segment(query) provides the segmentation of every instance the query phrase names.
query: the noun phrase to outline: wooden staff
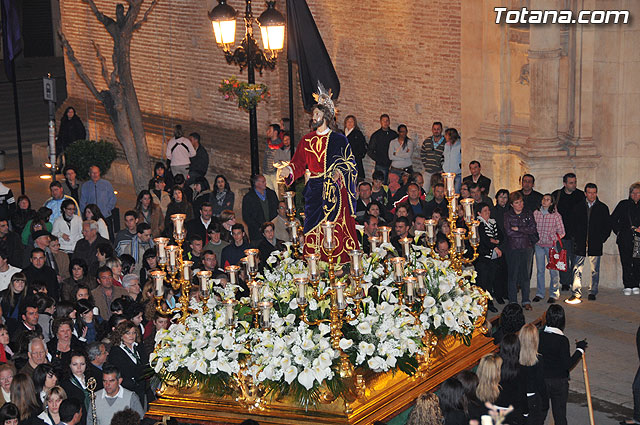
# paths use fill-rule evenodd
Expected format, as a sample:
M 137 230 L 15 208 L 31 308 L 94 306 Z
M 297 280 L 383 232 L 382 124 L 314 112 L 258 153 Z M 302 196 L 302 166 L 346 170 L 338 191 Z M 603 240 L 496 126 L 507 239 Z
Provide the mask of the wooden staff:
M 584 351 L 582 354 L 582 366 L 584 378 L 588 408 L 589 413 L 590 425 L 595 425 L 594 419 L 594 415 L 592 402 L 588 371 L 586 360 L 586 354 Z

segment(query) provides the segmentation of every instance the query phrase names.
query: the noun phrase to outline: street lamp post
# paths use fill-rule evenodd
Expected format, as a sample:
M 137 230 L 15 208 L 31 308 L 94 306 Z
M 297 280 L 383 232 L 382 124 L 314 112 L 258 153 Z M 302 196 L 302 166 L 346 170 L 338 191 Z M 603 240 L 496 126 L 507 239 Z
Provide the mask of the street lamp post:
M 275 9 L 275 1 L 266 1 L 267 8 L 257 20 L 261 32 L 264 50 L 260 49 L 253 33 L 253 24 L 255 20 L 252 13 L 251 0 L 245 0 L 246 5 L 244 18 L 245 30 L 245 35 L 239 46 L 232 51 L 235 38 L 236 11 L 224 0 L 218 0 L 218 4 L 208 13 L 211 21 L 216 42 L 223 50 L 228 64 L 234 64 L 240 67 L 240 71 L 247 68 L 248 84 L 255 84 L 255 69 L 261 74 L 264 69 L 274 69 L 276 64 L 277 52 L 283 49 L 284 45 L 285 25 L 285 20 L 282 14 Z M 249 108 L 251 170 L 252 174 L 260 173 L 256 107 Z

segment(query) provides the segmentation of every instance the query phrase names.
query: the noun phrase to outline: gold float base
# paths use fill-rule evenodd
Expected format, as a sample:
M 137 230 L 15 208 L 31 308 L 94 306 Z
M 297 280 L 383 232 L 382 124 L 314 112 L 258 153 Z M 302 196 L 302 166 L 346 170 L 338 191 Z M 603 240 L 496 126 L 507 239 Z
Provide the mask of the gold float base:
M 481 357 L 496 350 L 493 340 L 483 335 L 477 328 L 469 346 L 451 337 L 439 341 L 432 354 L 429 366 L 422 365 L 421 371 L 412 376 L 408 376 L 402 372 L 366 375 L 366 390 L 364 396 L 350 403 L 342 399 L 307 410 L 298 406 L 294 400 L 286 399 L 270 403 L 262 410 L 250 411 L 230 397 L 220 398 L 202 394 L 197 391 L 179 390 L 169 387 L 158 400 L 152 403 L 146 416 L 158 420 L 167 415 L 182 421 L 193 423 L 225 425 L 239 423 L 246 419 L 253 419 L 264 425 L 371 424 L 376 421 L 383 421 L 395 416 L 410 406 L 419 395 L 433 389 L 450 377 L 462 371 L 473 367 Z

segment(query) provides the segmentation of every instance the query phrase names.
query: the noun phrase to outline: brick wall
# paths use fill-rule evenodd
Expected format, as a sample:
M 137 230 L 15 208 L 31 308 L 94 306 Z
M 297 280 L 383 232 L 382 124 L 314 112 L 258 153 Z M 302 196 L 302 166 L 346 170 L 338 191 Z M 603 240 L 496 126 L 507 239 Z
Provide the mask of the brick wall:
M 355 114 L 367 136 L 378 127 L 378 116 L 384 112 L 390 113 L 393 127 L 401 123 L 408 124 L 410 136 L 419 141 L 430 133 L 430 123 L 435 120 L 461 128 L 460 100 L 461 0 L 425 0 L 408 3 L 400 0 L 380 0 L 347 2 L 307 0 L 341 80 L 341 93 L 338 106 L 341 112 L 339 120 L 348 114 Z M 236 179 L 246 179 L 249 167 L 240 171 L 237 166 L 248 154 L 248 115 L 229 102 L 225 102 L 217 90 L 220 80 L 231 75 L 246 78 L 235 66 L 227 65 L 222 53 L 215 44 L 207 14 L 214 2 L 189 2 L 182 0 L 160 0 L 146 24 L 134 35 L 131 54 L 134 78 L 140 103 L 148 123 L 150 152 L 160 158 L 163 141 L 169 138 L 173 124 L 183 123 L 187 131 L 201 130 L 204 144 L 212 154 L 212 167 Z M 61 0 L 63 30 L 85 68 L 98 87 L 105 87 L 91 42 L 95 40 L 102 47 L 105 57 L 110 58 L 111 48 L 110 38 L 82 0 Z M 272 94 L 270 102 L 258 107 L 258 125 L 261 136 L 268 124 L 288 115 L 287 69 L 284 53 L 279 59 L 276 70 L 256 76 L 256 80 L 269 86 Z M 114 139 L 100 107 L 94 105 L 92 96 L 66 61 L 69 102 L 76 105 L 81 116 L 88 120 L 92 137 Z M 298 135 L 306 128 L 308 117 L 303 114 L 296 80 L 296 126 Z M 100 10 L 109 15 L 114 15 L 115 3 L 109 0 L 95 0 Z M 231 0 L 232 6 L 241 13 L 244 9 L 244 2 Z M 255 2 L 255 17 L 263 11 L 263 4 Z M 242 39 L 244 29 L 239 24 L 236 40 Z M 276 6 L 284 12 L 284 1 L 280 0 Z

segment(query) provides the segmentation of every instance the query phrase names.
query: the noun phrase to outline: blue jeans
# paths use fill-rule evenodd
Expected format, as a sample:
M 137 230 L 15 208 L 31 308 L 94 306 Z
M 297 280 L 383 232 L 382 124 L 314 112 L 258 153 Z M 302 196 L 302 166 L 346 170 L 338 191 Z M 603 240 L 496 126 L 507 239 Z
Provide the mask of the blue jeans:
M 456 174 L 456 176 L 454 180 L 455 191 L 456 193 L 460 193 L 462 180 L 461 174 Z
M 508 297 L 510 303 L 517 303 L 518 291 L 519 286 L 522 295 L 521 304 L 523 305 L 530 304 L 530 265 L 533 259 L 533 248 L 525 248 L 523 249 L 508 249 L 506 255 L 508 274 Z
M 546 265 L 549 260 L 549 255 L 550 247 L 542 247 L 536 244 L 535 247 L 535 254 L 537 274 L 537 285 L 536 296 L 544 299 L 546 290 L 545 279 L 545 275 Z M 558 299 L 560 295 L 559 272 L 556 270 L 549 270 L 550 279 L 549 292 L 549 297 L 552 298 Z
M 572 291 L 575 296 L 580 297 L 581 295 L 583 269 L 585 264 L 585 260 L 589 261 L 591 268 L 591 284 L 589 288 L 591 294 L 597 295 L 599 282 L 599 272 L 601 256 L 584 256 L 574 255 L 574 278 L 572 286 Z
M 375 164 L 374 169 L 376 171 L 382 171 L 384 175 L 384 183 L 385 185 L 388 184 L 388 178 L 389 170 L 389 166 L 382 166 Z

